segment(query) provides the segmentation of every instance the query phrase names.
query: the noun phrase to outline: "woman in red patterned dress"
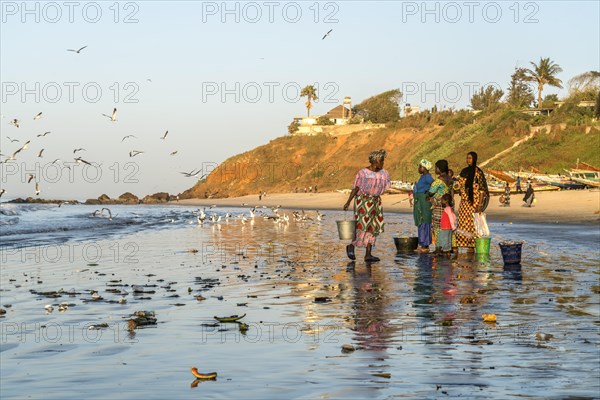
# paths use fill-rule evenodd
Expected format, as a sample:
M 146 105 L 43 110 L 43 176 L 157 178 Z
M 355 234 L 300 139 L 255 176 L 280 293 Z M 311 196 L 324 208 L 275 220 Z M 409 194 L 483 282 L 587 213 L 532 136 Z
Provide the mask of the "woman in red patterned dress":
M 346 211 L 349 207 L 352 200 L 355 199 L 355 207 L 354 214 L 356 221 L 356 236 L 354 241 L 346 247 L 347 254 L 350 259 L 354 260 L 355 256 L 354 251 L 356 246 L 361 247 L 366 247 L 365 261 L 370 262 L 381 261 L 378 257 L 373 256 L 371 252 L 377 236 L 384 231 L 384 222 L 382 205 L 380 195 L 391 186 L 391 181 L 388 172 L 383 168 L 386 151 L 382 149 L 371 153 L 368 158 L 371 165 L 358 171 L 353 187 L 348 199 L 343 208 Z
M 474 213 L 482 212 L 485 198 L 489 196 L 487 184 L 483 171 L 477 165 L 477 155 L 474 151 L 467 154 L 467 164 L 469 165 L 462 170 L 458 179 L 455 183 L 454 189 L 460 193 L 460 203 L 458 217 L 458 231 L 455 236 L 458 247 L 467 248 L 467 252 L 474 252 L 474 237 L 476 233 L 474 223 Z M 461 231 L 467 232 L 468 235 L 462 234 Z

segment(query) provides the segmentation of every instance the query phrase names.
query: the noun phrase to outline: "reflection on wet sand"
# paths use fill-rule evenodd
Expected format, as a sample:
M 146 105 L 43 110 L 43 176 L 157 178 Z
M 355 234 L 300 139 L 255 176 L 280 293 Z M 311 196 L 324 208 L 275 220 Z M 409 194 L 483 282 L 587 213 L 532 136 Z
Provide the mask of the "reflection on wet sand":
M 391 231 L 379 237 L 377 252 L 383 261 L 369 265 L 360 260 L 349 264 L 335 226 L 335 215 L 330 213 L 325 221 L 278 223 L 256 217 L 254 224 L 232 221 L 129 235 L 123 239 L 140 246 L 135 265 L 115 259 L 111 241 L 97 242 L 107 255 L 92 265 L 81 258 L 42 263 L 9 253 L 0 272 L 0 305 L 12 304 L 2 320 L 1 362 L 3 397 L 23 397 L 23 386 L 33 398 L 64 398 L 60 389 L 76 381 L 81 390 L 77 397 L 107 397 L 105 382 L 118 381 L 122 396 L 196 398 L 200 392 L 208 397 L 281 398 L 337 398 L 392 397 L 400 394 L 415 398 L 435 398 L 444 390 L 451 396 L 474 398 L 541 397 L 550 392 L 593 397 L 600 389 L 597 374 L 599 275 L 594 254 L 595 242 L 572 244 L 568 232 L 549 243 L 529 247 L 521 266 L 504 266 L 498 253 L 487 258 L 462 254 L 454 259 L 427 254 L 395 254 Z M 157 326 L 132 332 L 124 329 L 129 316 L 140 310 L 156 312 Z M 203 382 L 191 391 L 189 367 L 218 372 L 219 380 Z M 213 316 L 243 315 L 247 328 L 242 332 L 237 324 L 218 323 Z M 571 244 L 572 253 L 557 264 L 553 257 L 556 246 Z M 66 300 L 72 305 L 64 312 L 45 313 L 44 304 L 57 305 Z M 513 228 L 491 225 L 500 239 L 510 236 Z M 67 326 L 77 326 L 76 334 L 56 337 L 57 326 L 68 334 Z M 484 323 L 481 316 L 485 313 L 497 314 L 497 323 Z M 342 353 L 342 344 L 351 344 L 357 351 Z M 405 216 L 385 215 L 391 221 L 404 222 Z M 538 230 L 529 230 L 530 241 L 538 240 Z M 87 323 L 109 328 L 87 331 Z M 56 293 L 57 298 L 48 298 L 38 293 Z M 25 377 L 35 369 L 36 380 Z M 104 300 L 91 300 L 96 291 Z M 144 290 L 134 293 L 133 285 Z

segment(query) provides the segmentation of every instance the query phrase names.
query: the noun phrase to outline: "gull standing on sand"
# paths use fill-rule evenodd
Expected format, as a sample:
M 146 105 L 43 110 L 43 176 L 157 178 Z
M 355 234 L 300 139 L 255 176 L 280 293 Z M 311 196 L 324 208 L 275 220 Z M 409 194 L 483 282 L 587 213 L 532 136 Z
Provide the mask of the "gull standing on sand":
M 42 116 L 42 112 L 40 112 L 34 116 L 33 120 L 37 120 L 41 118 Z
M 116 116 L 117 112 L 117 108 L 114 108 L 112 114 L 110 116 L 102 113 L 102 115 L 110 119 L 111 122 L 115 122 L 117 121 Z
M 169 132 L 168 129 L 161 138 L 162 139 L 164 140 L 164 138 L 165 140 Z
M 44 132 L 43 134 L 38 134 L 37 137 L 42 137 L 46 136 L 46 135 L 51 133 L 50 131 L 46 131 L 48 132 Z

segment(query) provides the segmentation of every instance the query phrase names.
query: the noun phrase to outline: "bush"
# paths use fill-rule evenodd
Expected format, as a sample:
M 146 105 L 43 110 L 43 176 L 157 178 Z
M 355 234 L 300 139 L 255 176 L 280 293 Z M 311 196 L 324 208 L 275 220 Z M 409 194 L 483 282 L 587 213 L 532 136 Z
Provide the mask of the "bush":
M 335 124 L 332 120 L 325 116 L 321 116 L 316 119 L 316 124 L 319 125 L 333 125 Z
M 291 134 L 292 134 L 298 131 L 300 126 L 300 124 L 295 120 L 288 125 L 288 133 Z

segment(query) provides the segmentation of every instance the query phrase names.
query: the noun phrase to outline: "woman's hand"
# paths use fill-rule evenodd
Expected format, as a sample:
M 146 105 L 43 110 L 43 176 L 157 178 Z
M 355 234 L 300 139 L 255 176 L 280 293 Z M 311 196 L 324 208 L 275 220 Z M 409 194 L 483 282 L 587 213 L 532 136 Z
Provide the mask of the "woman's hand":
M 346 211 L 348 210 L 350 203 L 351 202 L 346 202 L 343 207 L 343 210 Z

